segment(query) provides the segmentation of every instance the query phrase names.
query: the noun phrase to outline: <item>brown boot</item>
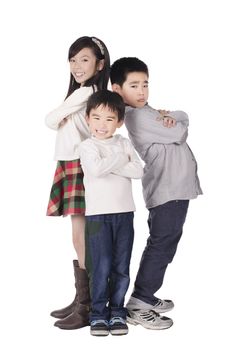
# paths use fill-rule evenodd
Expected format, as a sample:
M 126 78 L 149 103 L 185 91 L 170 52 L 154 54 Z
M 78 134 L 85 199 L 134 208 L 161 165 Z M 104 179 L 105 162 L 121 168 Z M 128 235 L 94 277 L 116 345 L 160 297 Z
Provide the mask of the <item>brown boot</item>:
M 66 307 L 58 310 L 52 311 L 50 315 L 56 318 L 63 319 L 69 315 L 74 311 L 76 304 L 77 306 L 78 300 L 77 283 L 77 269 L 79 268 L 79 264 L 77 260 L 73 260 L 74 273 L 75 279 L 75 284 L 76 294 L 74 299 L 72 303 Z
M 73 311 L 70 315 L 63 319 L 55 322 L 54 326 L 59 327 L 59 328 L 69 330 L 74 329 L 78 329 L 89 325 L 90 298 L 89 289 L 89 281 L 87 273 L 85 269 L 82 269 L 78 267 L 77 270 L 77 282 L 78 298 L 78 302 L 75 307 Z

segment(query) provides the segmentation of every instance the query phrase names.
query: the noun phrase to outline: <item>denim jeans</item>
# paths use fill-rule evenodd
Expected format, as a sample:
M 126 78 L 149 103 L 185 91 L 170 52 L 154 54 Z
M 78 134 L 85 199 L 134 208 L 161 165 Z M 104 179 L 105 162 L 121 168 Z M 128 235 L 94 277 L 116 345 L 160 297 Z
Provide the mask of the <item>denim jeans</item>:
M 132 211 L 127 213 L 109 214 L 86 216 L 86 227 L 85 231 L 86 251 L 86 267 L 90 280 L 91 308 L 90 317 L 90 321 L 99 319 L 108 320 L 113 317 L 118 316 L 126 319 L 126 310 L 124 307 L 124 298 L 129 285 L 129 267 L 134 236 L 133 220 L 134 214 Z
M 149 233 L 149 237 L 140 262 L 140 266 L 137 275 L 132 296 L 152 305 L 157 304 L 158 298 L 154 295 L 162 285 L 166 269 L 168 265 L 172 260 L 176 252 L 177 246 L 182 234 L 183 227 L 187 213 L 189 202 L 188 200 L 174 200 L 150 209 L 149 212 L 148 224 L 150 232 Z

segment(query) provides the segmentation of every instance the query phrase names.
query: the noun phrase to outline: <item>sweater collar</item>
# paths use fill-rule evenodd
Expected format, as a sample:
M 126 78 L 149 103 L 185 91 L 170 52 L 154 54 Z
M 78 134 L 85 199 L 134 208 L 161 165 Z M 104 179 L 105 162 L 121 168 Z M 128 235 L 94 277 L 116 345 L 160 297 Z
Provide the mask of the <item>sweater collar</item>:
M 116 134 L 109 138 L 101 140 L 102 139 L 97 139 L 95 136 L 91 135 L 91 138 L 94 142 L 104 144 L 111 144 L 116 142 L 120 137 L 121 136 Z

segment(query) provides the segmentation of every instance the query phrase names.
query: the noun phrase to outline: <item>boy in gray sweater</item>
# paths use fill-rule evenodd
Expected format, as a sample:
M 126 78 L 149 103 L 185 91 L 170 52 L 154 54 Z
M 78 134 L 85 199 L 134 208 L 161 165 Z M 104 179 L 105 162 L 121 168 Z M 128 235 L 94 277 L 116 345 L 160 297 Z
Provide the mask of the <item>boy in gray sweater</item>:
M 148 223 L 149 227 L 149 237 L 141 259 L 135 283 L 133 292 L 127 304 L 128 314 L 128 322 L 135 324 L 140 324 L 146 328 L 153 329 L 160 329 L 169 328 L 174 322 L 170 319 L 159 314 L 169 311 L 175 306 L 171 300 L 159 299 L 155 294 L 162 285 L 166 269 L 174 257 L 178 243 L 181 237 L 190 199 L 194 199 L 202 192 L 197 174 L 197 164 L 195 158 L 186 141 L 188 133 L 188 117 L 186 113 L 181 111 L 170 112 L 158 111 L 148 105 L 148 69 L 145 63 L 134 57 L 126 57 L 115 61 L 111 68 L 111 81 L 113 90 L 121 95 L 126 105 L 125 123 L 130 138 L 136 150 L 145 163 L 144 174 L 142 180 L 144 200 L 149 211 Z

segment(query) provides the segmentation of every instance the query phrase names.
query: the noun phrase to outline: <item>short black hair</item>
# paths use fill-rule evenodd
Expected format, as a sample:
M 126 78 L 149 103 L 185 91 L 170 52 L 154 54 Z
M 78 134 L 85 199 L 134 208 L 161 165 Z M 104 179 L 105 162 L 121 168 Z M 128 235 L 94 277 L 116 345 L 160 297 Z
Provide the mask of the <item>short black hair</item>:
M 117 112 L 118 116 L 118 121 L 124 120 L 125 109 L 125 105 L 122 98 L 118 93 L 107 90 L 99 90 L 91 95 L 88 100 L 87 102 L 86 115 L 89 116 L 91 110 L 96 108 L 100 106 L 101 105 L 106 106 L 112 111 Z
M 137 72 L 142 72 L 148 75 L 149 77 L 149 73 L 147 65 L 142 61 L 135 57 L 124 57 L 115 61 L 112 65 L 110 71 L 110 76 L 111 84 L 115 83 L 122 87 L 123 83 L 126 81 L 128 73 Z

